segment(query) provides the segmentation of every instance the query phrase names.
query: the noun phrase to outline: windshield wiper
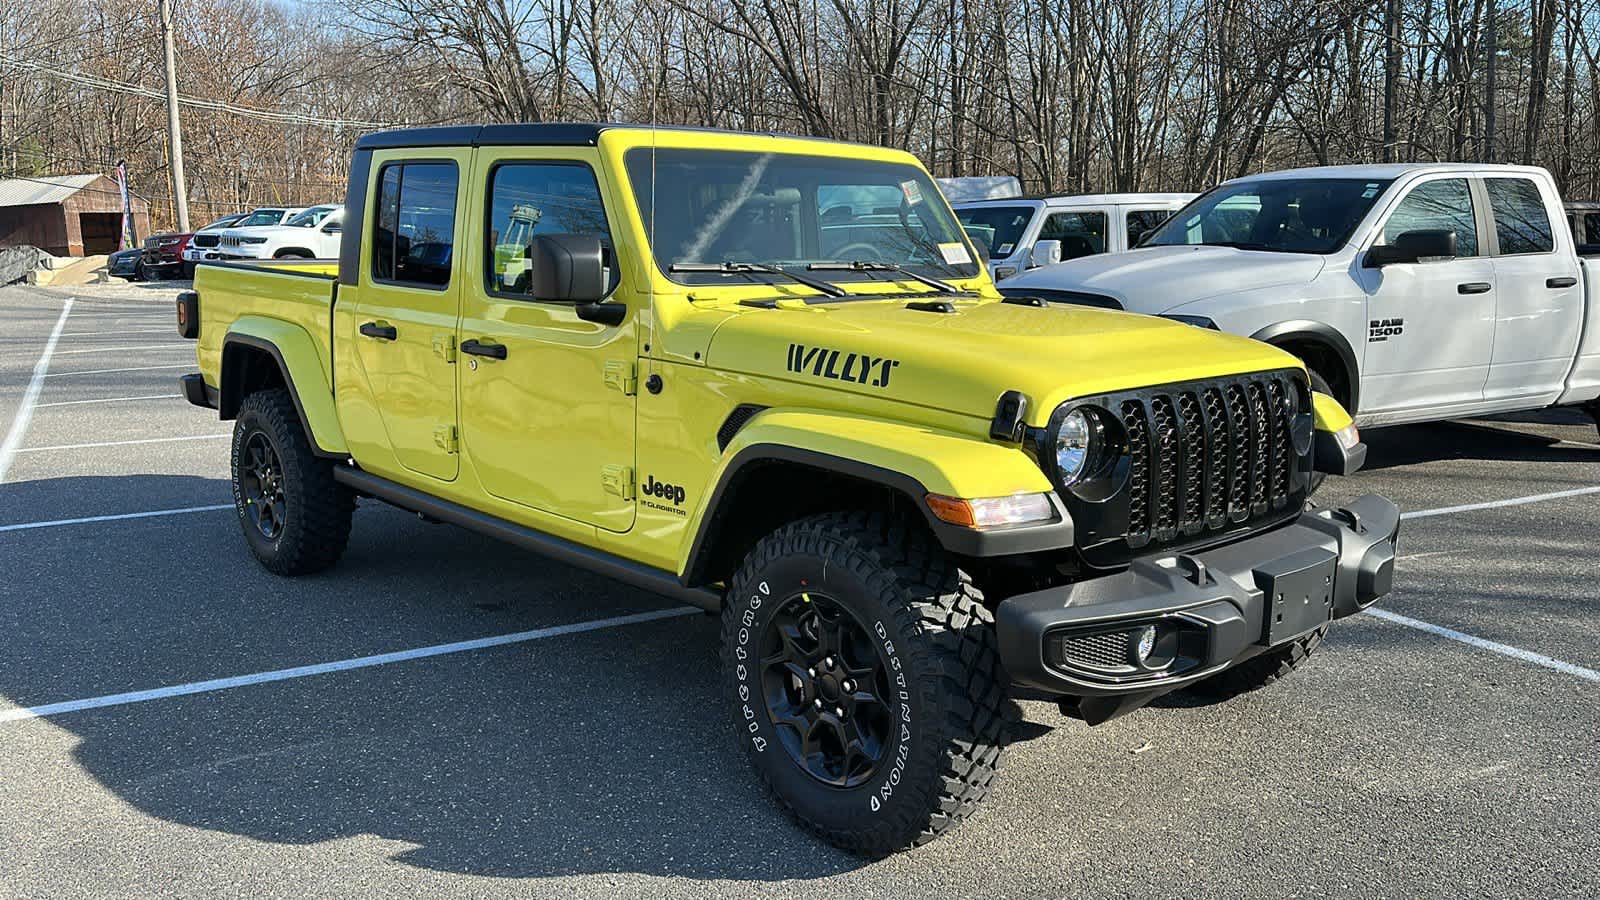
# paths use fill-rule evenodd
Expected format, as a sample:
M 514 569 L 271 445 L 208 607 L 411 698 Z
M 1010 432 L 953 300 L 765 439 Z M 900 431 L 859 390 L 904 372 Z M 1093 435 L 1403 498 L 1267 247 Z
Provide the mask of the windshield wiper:
M 823 271 L 892 272 L 900 274 L 945 293 L 958 294 L 962 293 L 959 289 L 945 281 L 918 273 L 898 264 L 858 260 L 812 263 L 807 265 L 807 270 Z
M 727 261 L 716 263 L 674 263 L 668 267 L 669 273 L 691 273 L 695 272 L 729 274 L 764 273 L 785 277 L 832 297 L 848 297 L 849 293 L 835 284 L 821 279 L 813 278 L 771 264 Z

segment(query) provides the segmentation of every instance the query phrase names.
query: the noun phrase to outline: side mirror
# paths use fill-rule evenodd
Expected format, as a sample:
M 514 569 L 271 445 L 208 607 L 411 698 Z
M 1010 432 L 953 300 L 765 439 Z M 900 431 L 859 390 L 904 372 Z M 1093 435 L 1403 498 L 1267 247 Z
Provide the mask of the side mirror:
M 342 224 L 337 221 L 325 224 L 321 230 L 326 234 L 338 234 L 342 232 Z
M 1032 250 L 1030 260 L 1031 266 L 1036 267 L 1051 265 L 1062 261 L 1062 246 L 1060 240 L 1041 240 L 1036 242 Z
M 1366 256 L 1365 265 L 1369 268 L 1380 268 L 1386 265 L 1416 263 L 1426 259 L 1449 259 L 1457 257 L 1457 236 L 1454 230 L 1429 229 L 1404 232 L 1390 245 L 1379 245 L 1371 247 Z
M 599 238 L 593 235 L 567 234 L 548 234 L 535 237 L 528 248 L 529 280 L 527 295 L 536 300 L 575 303 L 577 315 L 584 320 L 614 326 L 620 324 L 626 316 L 626 304 L 600 302 L 608 290 L 604 248 Z

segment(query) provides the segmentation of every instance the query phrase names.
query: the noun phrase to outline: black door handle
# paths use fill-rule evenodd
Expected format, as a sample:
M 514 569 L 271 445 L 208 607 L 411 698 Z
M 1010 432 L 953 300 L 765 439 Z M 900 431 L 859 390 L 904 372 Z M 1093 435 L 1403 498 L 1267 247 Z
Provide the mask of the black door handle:
M 1487 282 L 1470 282 L 1458 284 L 1457 289 L 1459 294 L 1480 294 L 1489 292 L 1492 288 L 1491 284 Z
M 397 330 L 394 326 L 386 325 L 381 325 L 376 322 L 368 322 L 360 325 L 359 332 L 364 336 L 393 342 L 397 337 Z
M 461 343 L 460 348 L 463 353 L 503 360 L 507 358 L 507 348 L 501 344 L 481 342 L 476 339 L 469 339 Z
M 1562 289 L 1574 286 L 1577 282 L 1577 278 L 1573 276 L 1548 277 L 1545 283 L 1547 288 L 1556 289 Z

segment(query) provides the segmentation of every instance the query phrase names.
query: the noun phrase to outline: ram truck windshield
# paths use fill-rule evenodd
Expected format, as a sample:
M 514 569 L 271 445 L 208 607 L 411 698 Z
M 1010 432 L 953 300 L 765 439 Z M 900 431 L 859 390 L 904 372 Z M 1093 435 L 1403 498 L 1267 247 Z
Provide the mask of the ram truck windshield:
M 630 181 L 648 233 L 655 262 L 671 279 L 684 284 L 716 284 L 732 274 L 769 281 L 772 268 L 794 273 L 825 272 L 826 281 L 838 283 L 884 280 L 882 264 L 896 265 L 914 280 L 974 277 L 980 269 L 966 237 L 929 177 L 913 166 L 876 161 L 780 153 L 738 152 L 645 147 L 628 151 L 625 158 Z
M 1140 246 L 1207 245 L 1232 247 L 1245 250 L 1316 254 L 1330 254 L 1340 249 L 1392 181 L 1388 180 L 1329 178 L 1270 178 L 1222 185 L 1191 202 L 1148 237 Z

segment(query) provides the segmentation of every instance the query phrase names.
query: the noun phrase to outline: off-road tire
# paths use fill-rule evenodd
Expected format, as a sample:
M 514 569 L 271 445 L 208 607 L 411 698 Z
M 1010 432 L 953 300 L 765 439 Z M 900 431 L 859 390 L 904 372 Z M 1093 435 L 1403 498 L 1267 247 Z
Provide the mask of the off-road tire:
M 285 576 L 303 575 L 326 569 L 338 561 L 348 544 L 355 501 L 353 492 L 333 479 L 333 463 L 314 454 L 288 391 L 280 388 L 254 392 L 243 401 L 234 428 L 231 457 L 233 495 L 241 529 L 253 554 L 268 571 Z M 254 434 L 264 435 L 279 464 L 283 500 L 286 508 L 281 528 L 274 537 L 265 536 L 252 519 L 241 480 L 244 449 Z
M 831 513 L 798 520 L 758 541 L 733 579 L 722 614 L 724 678 L 739 741 L 770 794 L 799 824 L 838 847 L 864 856 L 878 856 L 931 841 L 971 815 L 988 793 L 1002 755 L 1014 707 L 1007 696 L 1009 681 L 999 660 L 993 618 L 970 579 L 922 528 L 876 513 Z M 865 782 L 852 787 L 833 787 L 814 778 L 781 745 L 761 687 L 760 638 L 768 621 L 799 591 L 823 592 L 858 619 L 877 649 L 886 672 L 904 673 L 905 683 L 890 689 L 894 718 L 883 760 Z
M 1269 650 L 1193 685 L 1188 690 L 1198 695 L 1212 699 L 1225 700 L 1262 688 L 1281 680 L 1307 663 L 1311 655 L 1326 637 L 1329 626 L 1325 625 L 1282 646 Z

